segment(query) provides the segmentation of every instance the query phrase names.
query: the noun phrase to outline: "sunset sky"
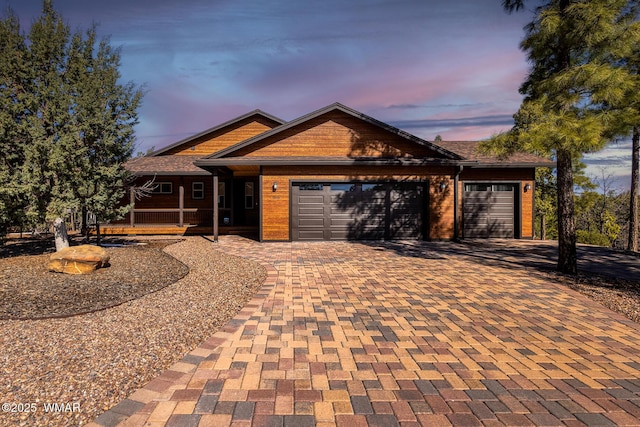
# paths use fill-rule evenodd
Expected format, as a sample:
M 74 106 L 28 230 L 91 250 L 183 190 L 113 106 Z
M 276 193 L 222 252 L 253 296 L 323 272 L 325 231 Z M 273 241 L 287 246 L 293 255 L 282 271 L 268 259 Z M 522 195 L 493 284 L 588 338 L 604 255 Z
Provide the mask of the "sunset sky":
M 162 147 L 257 108 L 288 121 L 336 101 L 430 141 L 440 134 L 444 140 L 478 140 L 510 128 L 522 98 L 517 90 L 529 71 L 525 55 L 519 48 L 524 25 L 532 19 L 532 12 L 504 13 L 500 0 L 206 0 L 54 0 L 54 6 L 74 29 L 86 29 L 95 21 L 100 36 L 110 36 L 111 44 L 122 48 L 121 79 L 143 85 L 147 92 L 140 111 L 140 123 L 136 129 L 138 151 Z M 630 141 L 622 141 L 588 158 L 589 176 L 616 175 L 619 189 L 629 187 Z M 41 11 L 41 0 L 0 0 L 3 11 L 9 5 L 19 16 L 25 32 Z

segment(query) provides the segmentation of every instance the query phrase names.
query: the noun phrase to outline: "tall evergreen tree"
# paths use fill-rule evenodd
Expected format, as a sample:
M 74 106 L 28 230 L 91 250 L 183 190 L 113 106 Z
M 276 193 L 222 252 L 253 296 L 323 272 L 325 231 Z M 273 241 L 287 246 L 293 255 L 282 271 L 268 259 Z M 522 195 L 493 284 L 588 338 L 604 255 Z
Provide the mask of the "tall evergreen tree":
M 134 138 L 133 127 L 137 122 L 137 108 L 141 102 L 142 91 L 131 83 L 121 85 L 118 68 L 120 64 L 119 51 L 110 47 L 108 40 L 99 41 L 96 52 L 96 30 L 93 26 L 84 34 L 79 31 L 72 34 L 68 26 L 54 9 L 51 0 L 44 0 L 42 14 L 32 25 L 26 39 L 16 27 L 17 20 L 12 13 L 3 22 L 2 31 L 15 37 L 15 54 L 24 60 L 24 66 L 21 70 L 20 91 L 12 99 L 14 114 L 2 116 L 1 144 L 14 150 L 20 162 L 6 168 L 15 180 L 15 191 L 19 194 L 25 216 L 32 223 L 52 220 L 63 217 L 68 209 L 89 209 L 101 220 L 110 219 L 125 213 L 116 205 L 124 194 L 123 183 L 127 173 L 122 164 L 132 156 Z M 65 225 L 58 219 L 54 224 Z M 59 240 L 56 235 L 57 249 Z
M 640 25 L 637 21 L 640 5 L 638 1 L 631 1 L 627 19 L 633 22 L 632 30 L 619 39 L 624 40 L 618 47 L 612 51 L 612 60 L 622 62 L 636 79 L 636 86 L 629 93 L 622 108 L 628 107 L 631 111 L 627 125 L 631 130 L 632 140 L 632 158 L 630 192 L 628 235 L 627 250 L 638 252 L 639 236 L 639 225 L 638 202 L 640 182 Z
M 26 113 L 24 108 L 25 92 L 25 79 L 28 68 L 24 54 L 26 50 L 25 41 L 20 32 L 20 26 L 17 18 L 11 11 L 6 18 L 0 22 L 0 235 L 4 236 L 9 224 L 23 224 L 21 213 L 25 205 L 23 194 L 19 189 L 18 184 L 20 180 L 19 170 L 24 161 L 24 152 L 22 148 L 26 141 L 24 137 L 24 124 Z
M 549 0 L 537 7 L 534 19 L 526 28 L 526 35 L 520 46 L 527 54 L 532 67 L 529 75 L 520 90 L 526 96 L 515 118 L 515 125 L 509 132 L 495 136 L 484 147 L 505 156 L 519 150 L 554 156 L 557 162 L 558 229 L 559 251 L 557 269 L 562 273 L 577 274 L 576 233 L 574 219 L 573 165 L 583 154 L 601 150 L 619 129 L 610 105 L 617 105 L 631 85 L 627 71 L 601 59 L 619 25 L 627 7 L 627 0 Z M 508 12 L 521 9 L 524 5 L 523 0 L 504 0 L 503 5 Z

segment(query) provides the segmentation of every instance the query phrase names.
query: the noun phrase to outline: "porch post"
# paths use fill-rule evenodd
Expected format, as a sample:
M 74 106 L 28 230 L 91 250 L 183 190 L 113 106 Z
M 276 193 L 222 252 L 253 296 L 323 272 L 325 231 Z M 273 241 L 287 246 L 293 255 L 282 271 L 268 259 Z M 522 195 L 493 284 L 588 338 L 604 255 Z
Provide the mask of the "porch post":
M 218 242 L 219 224 L 219 210 L 218 203 L 219 193 L 218 188 L 219 180 L 217 171 L 214 171 L 213 174 L 213 236 L 214 242 Z
M 130 216 L 130 226 L 133 227 L 135 226 L 135 188 L 132 186 L 129 193 L 130 203 L 131 207 L 129 212 Z
M 181 184 L 179 187 L 179 226 L 182 227 L 184 222 L 184 186 Z

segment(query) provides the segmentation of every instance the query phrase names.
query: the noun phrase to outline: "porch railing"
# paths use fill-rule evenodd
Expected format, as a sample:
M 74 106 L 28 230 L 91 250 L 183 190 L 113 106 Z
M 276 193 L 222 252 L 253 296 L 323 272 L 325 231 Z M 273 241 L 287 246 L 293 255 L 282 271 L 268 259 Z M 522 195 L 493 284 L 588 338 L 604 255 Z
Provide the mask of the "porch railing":
M 122 219 L 115 221 L 111 221 L 111 224 L 126 225 L 133 226 L 147 224 L 169 224 L 181 226 L 185 224 L 196 225 L 208 225 L 212 224 L 213 218 L 213 209 L 191 208 L 183 208 L 182 210 L 177 208 L 168 208 L 164 209 L 134 209 L 128 213 Z

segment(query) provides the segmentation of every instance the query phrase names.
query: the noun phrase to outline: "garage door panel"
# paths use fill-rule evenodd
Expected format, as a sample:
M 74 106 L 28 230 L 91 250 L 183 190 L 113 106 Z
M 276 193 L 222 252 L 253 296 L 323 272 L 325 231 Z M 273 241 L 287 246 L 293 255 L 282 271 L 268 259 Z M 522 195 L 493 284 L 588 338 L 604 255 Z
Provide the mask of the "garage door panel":
M 499 215 L 504 216 L 509 218 L 512 217 L 513 213 L 513 206 L 511 205 L 496 205 L 498 206 L 493 206 L 490 211 L 491 215 Z
M 324 223 L 323 218 L 305 217 L 301 217 L 299 220 L 299 225 L 301 228 L 304 227 L 323 227 Z
M 304 230 L 300 230 L 298 234 L 298 240 L 316 240 L 320 241 L 324 240 L 324 231 L 322 230 L 309 230 L 311 231 Z
M 323 215 L 324 210 L 323 206 L 315 206 L 311 207 L 302 205 L 299 205 L 297 211 L 300 215 Z
M 298 199 L 298 204 L 318 204 L 322 205 L 324 202 L 324 197 L 321 195 L 300 195 Z

